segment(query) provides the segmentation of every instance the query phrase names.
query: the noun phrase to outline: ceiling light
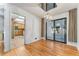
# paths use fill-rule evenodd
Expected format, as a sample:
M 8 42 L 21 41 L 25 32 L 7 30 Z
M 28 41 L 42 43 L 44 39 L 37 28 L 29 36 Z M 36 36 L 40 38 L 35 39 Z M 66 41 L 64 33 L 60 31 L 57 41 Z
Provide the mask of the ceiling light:
M 48 13 L 44 15 L 44 18 L 48 20 L 52 20 L 54 18 L 49 14 Z
M 24 22 L 24 20 L 17 18 L 16 17 L 15 21 L 22 22 Z

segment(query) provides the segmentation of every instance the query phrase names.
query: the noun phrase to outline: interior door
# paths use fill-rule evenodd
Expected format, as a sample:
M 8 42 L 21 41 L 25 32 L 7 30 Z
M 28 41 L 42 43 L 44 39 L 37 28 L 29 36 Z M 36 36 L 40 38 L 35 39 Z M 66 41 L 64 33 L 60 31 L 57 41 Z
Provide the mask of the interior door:
M 54 39 L 54 21 L 47 21 L 47 39 L 55 40 Z
M 66 36 L 65 38 L 66 30 L 66 22 L 65 24 L 66 20 L 66 19 L 63 18 L 63 19 L 56 20 L 55 23 L 55 40 L 57 41 L 66 42 Z

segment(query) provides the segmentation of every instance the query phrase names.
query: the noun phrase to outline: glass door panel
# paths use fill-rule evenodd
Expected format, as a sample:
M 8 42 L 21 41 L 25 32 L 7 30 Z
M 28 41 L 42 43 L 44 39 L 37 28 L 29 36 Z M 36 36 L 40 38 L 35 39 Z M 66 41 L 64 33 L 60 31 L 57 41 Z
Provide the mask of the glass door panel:
M 66 23 L 65 25 L 65 19 L 59 19 L 61 20 L 56 20 L 55 23 L 55 40 L 58 41 L 65 42 L 65 30 L 66 32 L 65 27 Z
M 47 39 L 55 40 L 54 39 L 54 21 L 47 21 Z

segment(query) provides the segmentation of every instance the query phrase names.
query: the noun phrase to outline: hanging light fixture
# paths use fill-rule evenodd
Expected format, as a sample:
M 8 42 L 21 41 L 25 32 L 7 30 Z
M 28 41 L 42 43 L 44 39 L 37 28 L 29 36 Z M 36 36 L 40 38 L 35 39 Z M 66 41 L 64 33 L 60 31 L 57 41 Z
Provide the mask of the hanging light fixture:
M 50 14 L 46 13 L 44 16 L 44 18 L 48 20 L 52 20 L 53 18 Z

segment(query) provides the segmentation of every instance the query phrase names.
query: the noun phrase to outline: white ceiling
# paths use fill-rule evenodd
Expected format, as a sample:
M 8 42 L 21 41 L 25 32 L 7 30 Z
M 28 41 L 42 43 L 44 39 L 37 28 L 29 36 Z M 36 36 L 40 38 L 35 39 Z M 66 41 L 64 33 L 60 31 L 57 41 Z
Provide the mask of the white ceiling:
M 40 8 L 38 3 L 15 3 L 12 5 L 14 5 L 23 9 L 31 13 L 40 17 L 44 17 L 45 14 L 48 13 L 51 15 L 54 15 L 65 12 L 69 10 L 77 7 L 78 3 L 57 3 L 57 7 L 48 11 L 49 12 L 46 12 Z

